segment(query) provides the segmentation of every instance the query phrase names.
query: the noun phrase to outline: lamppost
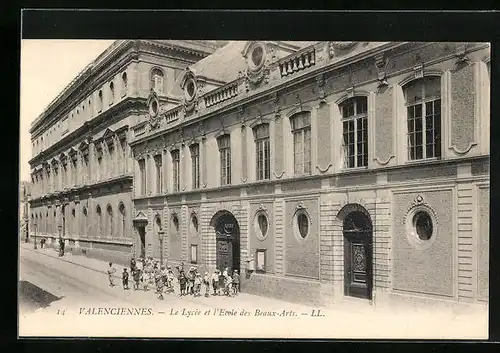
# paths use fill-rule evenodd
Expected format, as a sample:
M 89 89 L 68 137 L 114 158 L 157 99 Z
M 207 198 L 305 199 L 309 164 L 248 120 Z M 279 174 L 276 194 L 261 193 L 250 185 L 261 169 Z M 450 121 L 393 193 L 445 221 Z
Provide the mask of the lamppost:
M 29 241 L 29 217 L 25 217 L 25 221 L 26 233 L 25 242 L 28 243 Z
M 160 267 L 163 266 L 163 241 L 164 231 L 159 229 L 158 234 L 160 245 Z
M 37 249 L 37 243 L 36 234 L 37 228 L 37 224 L 36 222 L 33 224 L 35 233 L 34 236 L 34 249 Z

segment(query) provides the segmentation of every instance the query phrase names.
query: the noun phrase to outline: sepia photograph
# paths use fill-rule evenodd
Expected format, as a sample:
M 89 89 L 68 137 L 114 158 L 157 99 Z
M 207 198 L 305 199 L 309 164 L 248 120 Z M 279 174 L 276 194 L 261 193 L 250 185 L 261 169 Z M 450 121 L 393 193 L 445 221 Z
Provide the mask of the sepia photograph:
M 18 333 L 20 337 L 294 338 L 339 339 L 488 339 L 490 156 L 490 42 L 416 42 L 122 39 L 118 40 L 22 39 L 21 43 L 20 162 Z

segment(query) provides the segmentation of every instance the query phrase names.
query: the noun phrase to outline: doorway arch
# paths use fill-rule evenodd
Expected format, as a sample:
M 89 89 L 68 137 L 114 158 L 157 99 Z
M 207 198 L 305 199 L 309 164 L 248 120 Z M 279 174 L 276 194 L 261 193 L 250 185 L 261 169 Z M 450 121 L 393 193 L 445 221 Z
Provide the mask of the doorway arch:
M 228 267 L 233 271 L 236 270 L 240 273 L 240 230 L 238 222 L 235 216 L 229 211 L 224 210 L 216 213 L 211 219 L 210 224 L 214 229 L 216 241 L 216 268 L 222 271 Z
M 344 249 L 344 295 L 372 300 L 373 280 L 373 224 L 369 213 L 364 207 L 358 204 L 348 204 L 342 208 L 337 217 L 338 220 L 342 222 L 342 229 Z

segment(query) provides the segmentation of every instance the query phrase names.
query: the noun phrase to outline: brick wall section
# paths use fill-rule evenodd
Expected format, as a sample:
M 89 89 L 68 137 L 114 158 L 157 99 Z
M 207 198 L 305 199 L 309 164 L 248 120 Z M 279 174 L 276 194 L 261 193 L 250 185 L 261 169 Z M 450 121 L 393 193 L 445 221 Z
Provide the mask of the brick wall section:
M 248 219 L 248 207 L 243 207 L 241 204 L 238 209 L 238 213 L 235 216 L 238 222 L 240 231 L 240 271 L 246 268 L 247 264 L 247 260 L 249 259 L 248 249 L 247 245 L 249 241 L 248 237 L 249 231 L 248 226 L 249 228 Z
M 320 283 L 316 281 L 304 280 L 293 278 L 268 275 L 262 275 L 253 273 L 249 279 L 245 282 L 244 290 L 246 293 L 255 294 L 278 299 L 290 302 L 307 304 L 308 305 L 323 305 L 323 300 L 320 294 Z
M 338 286 L 343 286 L 344 275 L 343 270 L 344 258 L 343 247 L 343 243 L 342 222 L 337 220 L 337 216 L 343 206 L 340 202 L 332 202 L 330 206 L 333 217 L 332 231 L 333 231 L 332 241 L 333 251 L 333 271 L 332 275 L 334 283 Z
M 333 221 L 335 216 L 334 212 L 334 208 L 329 201 L 322 201 L 320 204 L 320 280 L 323 282 L 328 282 L 333 281 L 333 259 L 334 261 L 333 244 L 334 228 Z
M 482 187 L 478 188 L 479 216 L 478 253 L 478 271 L 477 275 L 478 279 L 478 300 L 484 301 L 488 301 L 489 279 L 489 239 L 490 235 L 489 222 L 489 200 L 490 196 L 489 187 Z
M 170 250 L 169 241 L 169 234 L 168 230 L 170 218 L 170 212 L 168 207 L 164 205 L 162 212 L 162 227 L 164 232 L 163 239 L 163 250 L 164 258 L 165 260 L 169 260 L 169 248 Z
M 474 276 L 473 233 L 473 220 L 472 216 L 473 204 L 473 192 L 471 184 L 458 184 L 458 208 L 457 210 L 458 218 L 458 293 L 459 299 L 463 299 L 468 300 L 474 296 Z
M 274 140 L 275 148 L 274 153 L 275 157 L 275 168 L 274 172 L 278 174 L 282 173 L 284 170 L 284 148 L 283 125 L 283 117 L 279 116 L 280 117 L 276 117 L 275 124 L 275 133 Z
M 317 117 L 316 121 L 317 127 L 317 163 L 321 169 L 326 169 L 331 162 L 330 151 L 331 147 L 332 139 L 330 135 L 330 125 L 332 121 L 330 118 L 330 105 L 323 103 L 317 110 Z
M 284 201 L 280 199 L 276 199 L 274 203 L 275 211 L 275 273 L 279 275 L 284 274 L 284 214 L 283 209 L 284 205 Z
M 153 256 L 153 250 L 152 235 L 153 231 L 154 215 L 153 209 L 150 207 L 148 207 L 146 215 L 148 219 L 148 222 L 145 228 L 146 256 L 147 257 Z
M 393 87 L 388 87 L 388 88 L 381 90 L 376 97 L 376 107 L 375 116 L 376 120 L 375 129 L 377 138 L 375 142 L 375 147 L 374 156 L 381 162 L 386 162 L 394 152 L 393 151 L 393 140 L 394 136 L 393 129 L 393 114 L 392 110 L 393 104 Z
M 216 243 L 215 238 L 213 235 L 213 229 L 210 223 L 211 219 L 213 216 L 213 207 L 209 204 L 202 204 L 201 209 L 201 226 L 202 248 L 202 252 L 205 260 L 204 262 L 205 266 L 212 268 L 212 271 L 215 267 L 216 259 Z
M 190 223 L 189 210 L 186 205 L 182 205 L 180 213 L 180 228 L 182 246 L 181 257 L 182 261 L 186 263 L 190 262 L 190 249 L 188 249 L 189 244 L 188 239 L 189 221 Z
M 478 103 L 474 101 L 475 94 L 474 79 L 474 66 L 470 65 L 462 68 L 457 71 L 452 71 L 451 76 L 451 97 L 452 101 L 451 108 L 451 145 L 462 151 L 466 150 L 474 140 L 475 132 L 475 120 L 474 113 L 475 109 L 474 105 Z
M 373 261 L 374 288 L 389 288 L 391 285 L 391 278 L 390 274 L 391 266 L 391 261 L 390 257 L 391 249 L 391 242 L 390 231 L 391 215 L 390 204 L 389 200 L 377 197 L 375 207 L 374 225 L 373 234 L 373 242 L 374 246 Z

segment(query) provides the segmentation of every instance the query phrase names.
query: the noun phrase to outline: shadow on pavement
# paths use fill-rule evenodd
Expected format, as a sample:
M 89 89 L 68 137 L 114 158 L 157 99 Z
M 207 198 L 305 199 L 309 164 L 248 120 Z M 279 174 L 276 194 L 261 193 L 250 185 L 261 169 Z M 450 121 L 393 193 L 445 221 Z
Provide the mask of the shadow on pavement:
M 58 297 L 50 293 L 27 281 L 21 280 L 19 288 L 19 300 L 20 306 L 29 307 L 45 308 L 49 306 L 52 302 L 57 301 L 64 297 Z

